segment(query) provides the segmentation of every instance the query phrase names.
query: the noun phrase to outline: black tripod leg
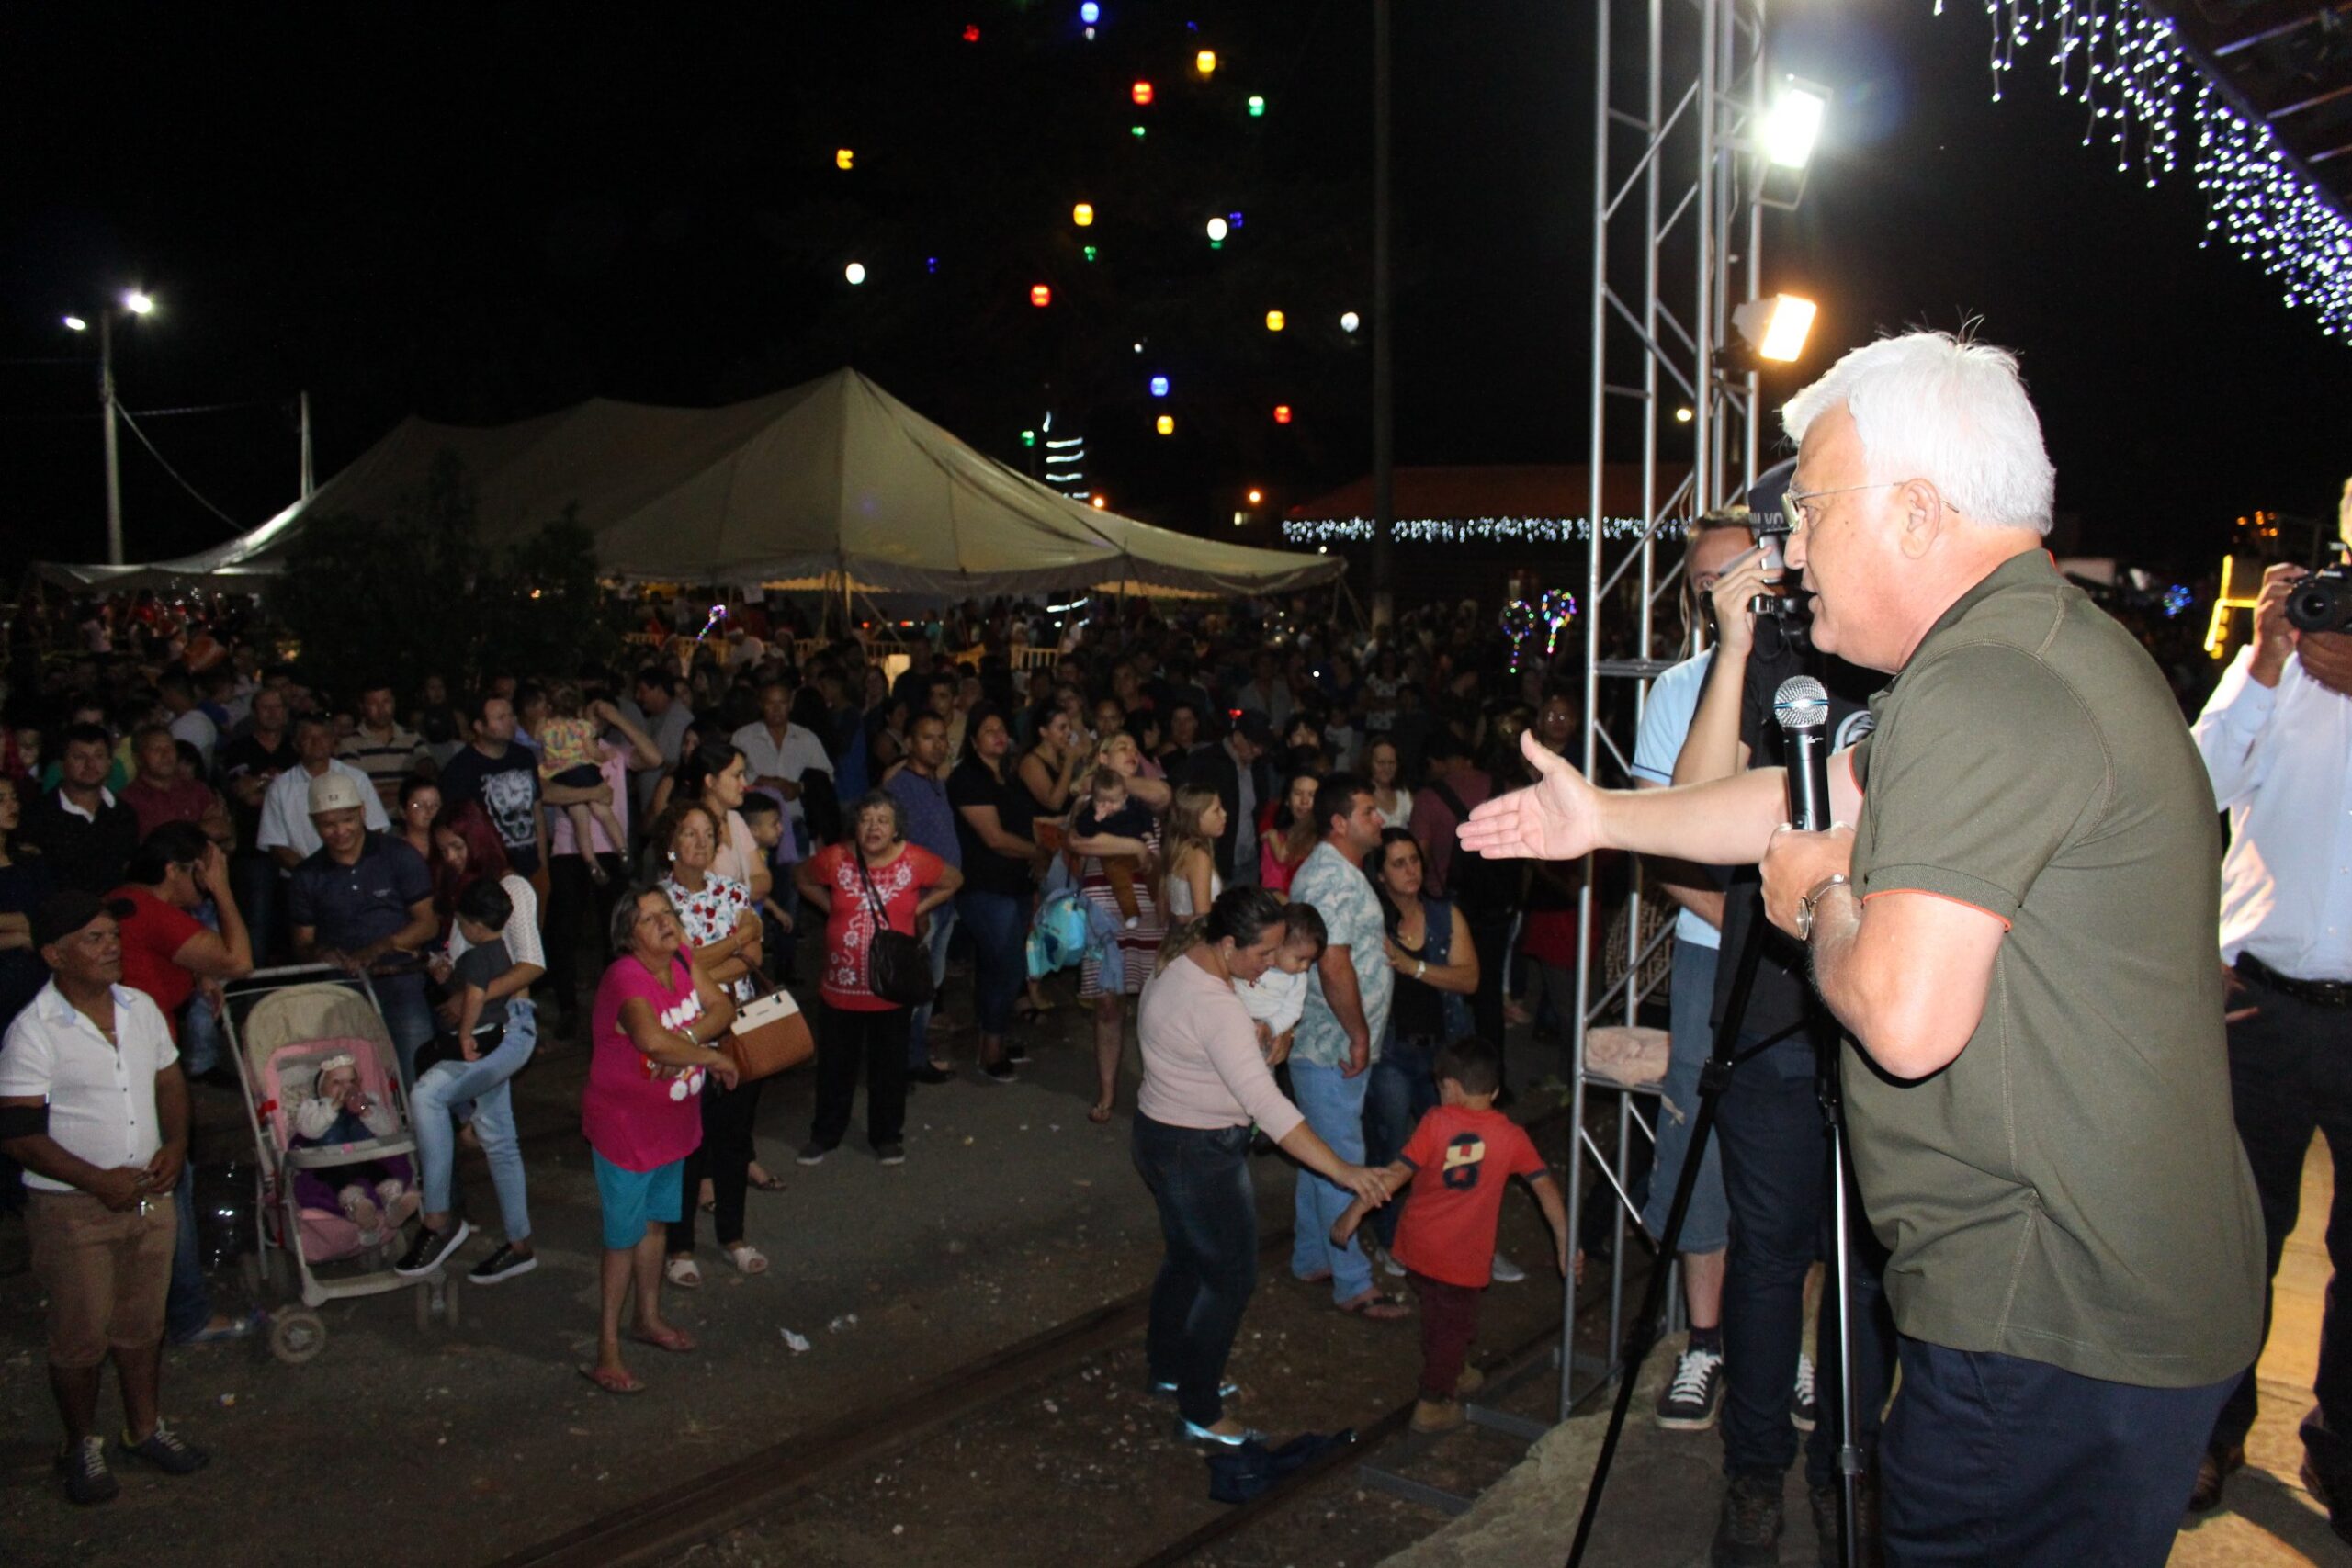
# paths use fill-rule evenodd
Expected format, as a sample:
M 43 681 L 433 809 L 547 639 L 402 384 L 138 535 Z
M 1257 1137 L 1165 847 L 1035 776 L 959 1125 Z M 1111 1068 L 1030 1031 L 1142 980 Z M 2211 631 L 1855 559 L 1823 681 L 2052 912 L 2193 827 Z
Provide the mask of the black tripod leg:
M 1824 1010 L 1816 1010 L 1814 1024 L 1816 1056 L 1816 1090 L 1828 1134 L 1831 1167 L 1833 1236 L 1829 1260 L 1830 1286 L 1834 1291 L 1837 1371 L 1838 1382 L 1838 1461 L 1842 1535 L 1838 1562 L 1849 1568 L 1860 1562 L 1860 1495 L 1862 1465 L 1859 1442 L 1860 1416 L 1853 1376 L 1850 1272 L 1852 1263 L 1847 1190 L 1847 1166 L 1842 1104 L 1841 1032 Z
M 1578 1568 L 1584 1558 L 1640 1370 L 1656 1343 L 1667 1284 L 1672 1271 L 1668 1264 L 1677 1248 L 1722 1093 L 1727 1087 L 1769 928 L 1761 919 L 1750 922 L 1736 963 L 1733 985 L 1722 1021 L 1716 1028 L 1710 1056 L 1700 1078 L 1700 1104 L 1665 1228 L 1658 1244 L 1658 1264 L 1653 1268 L 1621 1375 L 1610 1420 L 1596 1462 L 1567 1561 L 1568 1568 Z M 1582 1128 L 1571 1129 L 1571 1158 L 1581 1157 Z M 1572 1355 L 1572 1346 L 1563 1344 L 1563 1358 Z

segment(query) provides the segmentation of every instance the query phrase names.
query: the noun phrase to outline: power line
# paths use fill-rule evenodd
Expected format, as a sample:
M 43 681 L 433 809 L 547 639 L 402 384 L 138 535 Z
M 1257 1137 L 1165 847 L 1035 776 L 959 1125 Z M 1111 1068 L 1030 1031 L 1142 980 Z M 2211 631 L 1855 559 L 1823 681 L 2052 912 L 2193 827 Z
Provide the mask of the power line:
M 118 409 L 123 423 L 137 437 L 169 476 L 199 502 L 236 531 L 243 532 L 243 525 L 199 492 L 166 460 L 133 418 L 130 411 Z

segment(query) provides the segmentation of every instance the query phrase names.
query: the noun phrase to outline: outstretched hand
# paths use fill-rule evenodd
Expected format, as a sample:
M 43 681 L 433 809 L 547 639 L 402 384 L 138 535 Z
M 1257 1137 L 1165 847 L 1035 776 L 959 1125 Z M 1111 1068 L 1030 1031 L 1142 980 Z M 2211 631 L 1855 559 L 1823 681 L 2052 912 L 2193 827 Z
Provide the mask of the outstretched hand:
M 1521 750 L 1538 775 L 1536 784 L 1480 804 L 1457 830 L 1462 849 L 1488 858 L 1579 859 L 1598 847 L 1600 794 L 1571 764 L 1539 743 L 1532 730 L 1521 734 Z

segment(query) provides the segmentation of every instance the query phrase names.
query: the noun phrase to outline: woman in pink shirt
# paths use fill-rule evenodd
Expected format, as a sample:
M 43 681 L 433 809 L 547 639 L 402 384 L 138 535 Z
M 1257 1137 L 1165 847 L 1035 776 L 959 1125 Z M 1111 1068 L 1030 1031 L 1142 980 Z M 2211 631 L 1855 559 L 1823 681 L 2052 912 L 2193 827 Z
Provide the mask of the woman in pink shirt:
M 1167 1251 L 1152 1293 L 1146 1352 L 1155 1393 L 1176 1399 L 1180 1440 L 1233 1448 L 1258 1435 L 1223 1413 L 1224 1369 L 1256 1280 L 1257 1212 L 1248 1158 L 1252 1121 L 1303 1165 L 1376 1205 L 1386 1201 L 1380 1173 L 1339 1158 L 1281 1093 L 1259 1048 L 1256 1026 L 1232 987 L 1235 980 L 1255 980 L 1266 971 L 1286 934 L 1283 899 L 1270 890 L 1243 885 L 1222 892 L 1204 917 L 1172 931 L 1141 998 L 1139 1022 L 1143 1078 L 1133 1132 L 1133 1156 L 1159 1208 Z
M 709 1043 L 725 1038 L 736 1011 L 724 988 L 699 973 L 689 960 L 679 919 L 667 895 L 657 888 L 632 889 L 616 907 L 610 938 L 617 955 L 599 984 L 593 1011 L 593 1053 L 582 1109 L 603 1214 L 602 1311 L 597 1363 L 582 1373 L 611 1393 L 635 1393 L 643 1389 L 621 1360 L 618 1328 L 631 1283 L 637 1292 L 633 1338 L 670 1352 L 692 1351 L 695 1340 L 663 1322 L 658 1306 L 667 1223 L 679 1220 L 683 1164 L 702 1140 L 700 1094 L 707 1073 L 731 1089 L 738 1083 L 735 1066 Z

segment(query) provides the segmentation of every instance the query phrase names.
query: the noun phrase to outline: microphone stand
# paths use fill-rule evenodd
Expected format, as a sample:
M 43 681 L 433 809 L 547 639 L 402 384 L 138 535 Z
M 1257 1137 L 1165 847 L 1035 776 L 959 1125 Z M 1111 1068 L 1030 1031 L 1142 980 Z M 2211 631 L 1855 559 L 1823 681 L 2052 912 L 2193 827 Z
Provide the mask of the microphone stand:
M 1815 994 L 1810 1010 L 1815 1054 L 1815 1089 L 1830 1145 L 1833 1235 L 1828 1283 L 1835 1292 L 1836 1351 L 1838 1389 L 1837 1463 L 1840 1494 L 1841 1565 L 1856 1568 L 1860 1535 L 1860 1507 L 1862 1460 L 1858 1437 L 1860 1422 L 1853 1371 L 1850 1288 L 1851 1250 L 1848 1202 L 1849 1168 L 1842 1103 L 1842 1033 Z

